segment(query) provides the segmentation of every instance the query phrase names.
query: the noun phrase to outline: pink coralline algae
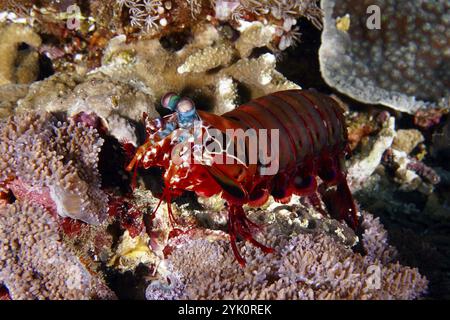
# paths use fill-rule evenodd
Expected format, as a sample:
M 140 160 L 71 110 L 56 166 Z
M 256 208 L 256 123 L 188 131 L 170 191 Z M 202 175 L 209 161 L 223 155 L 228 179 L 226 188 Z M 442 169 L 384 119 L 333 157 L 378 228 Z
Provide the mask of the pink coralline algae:
M 435 109 L 431 109 L 423 110 L 419 110 L 415 113 L 414 118 L 414 124 L 424 129 L 428 129 L 437 125 L 441 122 L 442 117 L 447 113 L 448 113 L 448 109 Z
M 28 113 L 10 117 L 0 122 L 0 183 L 2 194 L 10 192 L 20 201 L 27 200 L 41 205 L 54 214 L 79 220 L 91 224 L 98 225 L 107 217 L 107 196 L 101 189 L 101 180 L 98 168 L 99 153 L 103 142 L 96 129 L 74 121 L 64 122 L 58 121 L 56 117 L 48 113 Z
M 440 177 L 434 169 L 428 166 L 422 162 L 416 159 L 405 154 L 394 150 L 391 148 L 386 151 L 383 155 L 382 163 L 387 167 L 392 169 L 397 170 L 401 167 L 398 163 L 399 162 L 398 158 L 404 157 L 404 161 L 403 159 L 405 169 L 410 170 L 415 173 L 421 178 L 427 182 L 433 185 L 437 185 L 440 181 Z

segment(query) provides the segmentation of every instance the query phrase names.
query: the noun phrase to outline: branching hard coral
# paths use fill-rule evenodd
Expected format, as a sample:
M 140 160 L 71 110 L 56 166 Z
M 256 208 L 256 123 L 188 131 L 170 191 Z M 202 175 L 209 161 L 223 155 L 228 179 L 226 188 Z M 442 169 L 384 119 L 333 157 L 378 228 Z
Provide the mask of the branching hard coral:
M 388 235 L 386 231 L 381 223 L 379 218 L 375 218 L 372 214 L 365 212 L 363 215 L 362 227 L 364 230 L 364 235 L 362 241 L 367 253 L 365 257 L 367 259 L 374 261 L 380 260 L 382 264 L 386 264 L 394 261 L 398 254 L 397 250 L 393 246 L 389 245 L 388 240 Z
M 186 61 L 182 65 L 178 67 L 177 71 L 181 74 L 188 72 L 201 73 L 218 67 L 225 66 L 225 67 L 229 65 L 233 59 L 234 51 L 231 46 L 224 44 L 216 46 L 208 47 L 200 50 L 187 57 Z
M 100 224 L 106 216 L 107 195 L 100 189 L 101 180 L 98 168 L 99 154 L 103 141 L 96 129 L 85 126 L 81 123 L 69 122 L 61 122 L 49 113 L 32 112 L 9 117 L 0 122 L 0 181 L 1 185 L 11 190 L 18 199 L 31 200 L 44 206 L 49 210 L 63 217 L 69 217 L 93 224 Z
M 25 43 L 35 49 L 41 45 L 41 38 L 30 27 L 20 24 L 0 24 L 0 55 L 3 59 L 0 59 L 0 85 L 11 83 L 17 83 L 21 84 L 33 82 L 37 79 L 39 70 L 39 62 L 38 64 L 39 55 L 36 50 L 32 50 L 18 51 L 20 43 Z
M 254 48 L 257 48 L 266 46 L 270 46 L 274 36 L 276 35 L 277 28 L 271 25 L 265 25 L 259 22 L 255 22 L 244 26 L 240 28 L 241 36 L 237 40 L 235 46 L 239 53 L 241 57 L 245 58 L 249 56 Z
M 156 109 L 162 96 L 169 91 L 185 92 L 195 100 L 199 108 L 208 109 L 218 113 L 229 111 L 246 99 L 285 89 L 299 88 L 297 85 L 283 77 L 276 69 L 276 61 L 273 55 L 265 54 L 256 58 L 239 59 L 239 55 L 231 42 L 227 39 L 215 28 L 210 26 L 195 35 L 191 42 L 181 50 L 174 52 L 164 49 L 159 41 L 153 40 L 128 44 L 124 43 L 126 36 L 119 36 L 111 41 L 111 48 L 105 52 L 103 66 L 84 76 L 59 73 L 29 86 L 25 97 L 20 96 L 16 107 L 12 101 L 7 107 L 19 113 L 28 111 L 66 113 L 71 117 L 81 112 L 94 112 L 104 120 L 109 133 L 120 141 L 125 140 L 137 146 L 138 135 L 133 121 L 139 121 L 144 111 L 151 117 L 159 116 Z M 101 223 L 104 212 L 103 196 L 91 198 L 89 194 L 79 196 L 76 191 L 67 193 L 63 189 L 51 188 L 47 185 L 37 187 L 33 176 L 23 180 L 19 178 L 12 181 L 1 181 L 21 197 L 33 197 L 42 202 L 54 212 L 90 223 Z M 203 72 L 185 72 L 181 74 L 177 71 L 190 57 L 207 56 L 206 61 L 222 61 L 211 56 L 219 53 L 203 49 L 212 47 L 214 43 L 225 48 L 233 57 L 228 66 L 214 67 L 214 65 L 199 63 Z M 76 202 L 81 199 L 100 208 L 87 213 L 78 212 L 77 207 L 84 205 Z M 48 184 L 53 184 L 60 180 L 60 176 L 51 173 Z M 93 179 L 84 185 L 79 190 L 85 190 L 87 185 L 91 185 L 97 180 Z M 240 96 L 243 91 L 247 96 Z M 120 169 L 115 171 L 120 175 Z
M 164 49 L 158 41 L 153 40 L 142 42 L 138 45 L 113 43 L 113 47 L 104 58 L 103 66 L 94 72 L 101 73 L 114 77 L 115 81 L 130 83 L 139 88 L 143 88 L 152 98 L 155 107 L 166 92 L 184 92 L 192 94 L 191 98 L 199 97 L 210 104 L 200 107 L 212 109 L 222 98 L 216 89 L 220 81 L 225 78 L 232 78 L 236 85 L 246 88 L 251 99 L 280 90 L 286 89 L 299 88 L 299 86 L 288 80 L 276 70 L 276 59 L 272 54 L 268 53 L 256 58 L 239 58 L 239 54 L 234 45 L 212 26 L 208 26 L 197 32 L 191 42 L 182 49 L 174 53 Z M 124 63 L 121 57 L 124 52 L 132 53 L 133 58 Z M 246 52 L 252 50 L 247 47 Z M 241 37 L 245 37 L 244 33 Z
M 293 235 L 292 238 L 271 232 L 264 241 L 275 248 L 275 253 L 261 255 L 253 247 L 241 247 L 249 264 L 244 268 L 237 268 L 232 255 L 225 241 L 217 240 L 193 239 L 178 243 L 165 262 L 170 284 L 159 281 L 151 284 L 147 289 L 146 295 L 148 299 L 164 298 L 181 299 L 361 299 L 412 299 L 421 297 L 427 291 L 427 280 L 418 271 L 391 261 L 393 252 L 383 240 L 384 230 L 378 221 L 369 216 L 366 222 L 369 231 L 363 234 L 369 255 L 363 257 L 321 232 Z
M 217 101 L 215 111 L 218 114 L 222 114 L 232 110 L 237 107 L 238 99 L 239 98 L 238 93 L 237 83 L 230 77 L 224 77 L 218 80 L 216 87 L 216 93 Z
M 192 40 L 179 51 L 166 50 L 158 40 L 141 41 L 137 43 L 126 43 L 127 37 L 122 35 L 112 39 L 104 53 L 102 66 L 83 76 L 79 75 L 56 74 L 29 86 L 28 94 L 17 102 L 17 111 L 38 110 L 56 112 L 66 112 L 70 115 L 83 111 L 96 113 L 105 120 L 111 134 L 119 139 L 126 139 L 134 143 L 138 140 L 129 123 L 124 131 L 117 123 L 126 124 L 127 118 L 138 122 L 145 111 L 151 116 L 157 116 L 155 109 L 164 94 L 171 91 L 185 92 L 192 98 L 201 100 L 199 108 L 223 110 L 229 109 L 232 101 L 235 105 L 243 102 L 236 89 L 242 87 L 250 98 L 255 98 L 275 91 L 300 87 L 287 79 L 276 70 L 276 58 L 270 53 L 254 58 L 246 58 L 256 46 L 262 45 L 266 41 L 252 43 L 252 39 L 261 36 L 266 39 L 266 32 L 273 29 L 256 22 L 253 28 L 251 24 L 248 29 L 257 32 L 243 32 L 237 42 L 233 42 L 217 29 L 211 25 L 195 30 Z M 15 108 L 14 102 L 10 102 L 7 108 Z M 232 80 L 223 82 L 223 78 Z
M 242 59 L 223 71 L 223 73 L 228 75 L 240 82 L 246 84 L 251 88 L 255 96 L 260 96 L 272 93 L 273 92 L 292 89 L 299 89 L 299 86 L 293 82 L 286 79 L 281 73 L 276 70 L 276 61 L 275 56 L 269 53 L 267 53 L 257 58 L 249 59 Z
M 322 75 L 329 85 L 357 100 L 367 103 L 382 104 L 403 112 L 414 114 L 417 110 L 435 104 L 445 105 L 450 96 L 449 86 L 450 72 L 450 39 L 449 35 L 450 21 L 444 13 L 450 10 L 448 0 L 414 2 L 390 0 L 386 1 L 358 0 L 321 0 L 321 6 L 325 13 L 324 28 L 322 35 L 322 44 L 319 52 Z M 348 14 L 350 21 L 349 30 L 339 30 L 335 20 Z
M 0 207 L 0 282 L 6 286 L 12 299 L 16 300 L 27 299 L 110 299 L 115 297 L 114 293 L 109 289 L 100 277 L 91 273 L 61 241 L 58 231 L 58 226 L 49 213 L 39 207 L 26 203 L 20 203 L 16 203 Z

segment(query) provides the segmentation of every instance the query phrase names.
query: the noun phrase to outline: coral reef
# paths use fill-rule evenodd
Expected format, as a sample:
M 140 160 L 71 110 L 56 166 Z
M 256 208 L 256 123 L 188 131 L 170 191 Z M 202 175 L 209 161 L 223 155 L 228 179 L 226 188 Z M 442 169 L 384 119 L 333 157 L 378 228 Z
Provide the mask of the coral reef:
M 382 1 L 322 0 L 321 5 L 325 15 L 320 52 L 321 72 L 328 84 L 353 98 L 366 103 L 382 104 L 401 111 L 413 114 L 420 109 L 435 105 L 446 106 L 450 95 L 448 82 L 450 78 L 449 57 L 450 39 L 448 32 L 450 25 L 449 19 L 443 19 L 442 12 L 448 12 L 449 6 L 448 1 L 423 1 L 419 4 L 410 2 Z M 348 30 L 339 30 L 335 20 L 349 14 L 350 24 Z M 379 19 L 380 26 L 376 28 L 371 27 L 375 19 Z M 366 12 L 370 6 L 376 7 L 374 11 Z
M 12 300 L 27 299 L 110 299 L 115 297 L 114 293 L 109 289 L 101 278 L 88 270 L 70 250 L 61 241 L 57 225 L 51 216 L 42 209 L 25 202 L 21 204 L 16 203 L 0 207 L 0 284 L 6 285 Z
M 443 107 L 445 108 L 438 108 L 422 109 L 417 111 L 414 115 L 414 124 L 419 127 L 424 129 L 428 129 L 439 124 L 441 121 L 443 116 L 448 113 L 448 108 Z
M 3 188 L 11 190 L 16 198 L 32 201 L 39 203 L 54 213 L 64 217 L 69 217 L 93 224 L 100 224 L 106 217 L 107 195 L 100 189 L 101 183 L 98 167 L 99 154 L 103 141 L 96 129 L 84 125 L 80 122 L 61 122 L 49 113 L 31 113 L 13 116 L 0 122 L 1 135 L 0 140 L 0 181 Z
M 218 67 L 225 66 L 229 65 L 232 60 L 233 56 L 233 51 L 230 46 L 222 45 L 204 48 L 198 51 L 187 57 L 185 61 L 177 70 L 179 74 L 187 73 L 188 72 L 201 73 Z
M 122 82 L 115 81 L 109 77 L 102 74 L 97 74 L 84 78 L 62 78 L 58 76 L 53 76 L 39 83 L 32 84 L 27 95 L 20 100 L 16 111 L 35 110 L 51 112 L 65 112 L 71 117 L 81 112 L 94 113 L 102 119 L 109 133 L 120 141 L 125 140 L 137 144 L 136 129 L 129 120 L 140 121 L 143 112 L 147 112 L 152 118 L 159 114 L 150 107 L 154 101 L 145 91 Z M 55 93 L 55 89 L 60 90 Z
M 352 112 L 354 113 L 349 113 L 347 117 L 348 137 L 349 146 L 351 150 L 355 150 L 358 147 L 365 141 L 375 132 L 379 131 L 381 123 L 376 119 L 372 116 L 365 113 Z M 348 106 L 344 105 L 346 106 L 348 110 Z
M 108 263 L 109 266 L 113 266 L 120 271 L 130 270 L 134 270 L 140 264 L 148 264 L 155 263 L 156 259 L 149 246 L 149 239 L 146 233 L 132 238 L 127 229 L 122 236 L 119 244 L 116 249 L 115 253 Z
M 398 257 L 402 264 L 418 267 L 421 273 L 430 281 L 428 297 L 449 297 L 448 287 L 449 279 L 448 274 L 443 271 L 449 263 L 448 255 L 449 251 L 448 223 L 450 215 L 448 204 L 448 185 L 445 178 L 446 170 L 436 168 L 427 168 L 425 172 L 432 169 L 432 177 L 438 175 L 441 181 L 438 185 L 434 185 L 414 170 L 406 169 L 397 173 L 398 164 L 391 168 L 391 163 L 383 162 L 374 173 L 355 194 L 361 207 L 371 212 L 376 212 L 389 232 L 389 243 L 397 248 L 399 253 Z M 402 158 L 408 162 L 416 162 L 419 167 L 427 166 L 422 162 L 418 162 L 410 156 Z M 410 182 L 404 180 L 408 176 L 416 177 Z M 399 153 L 394 149 L 389 149 L 386 156 L 392 151 Z
M 103 1 L 61 1 L 45 0 L 37 2 L 25 0 L 13 1 L 8 0 L 0 2 L 0 21 L 30 26 L 42 37 L 42 42 L 38 52 L 50 59 L 55 70 L 64 71 L 72 71 L 79 69 L 91 68 L 98 66 L 104 45 L 111 38 L 113 34 L 121 29 L 120 17 L 116 14 L 119 10 Z
M 240 28 L 241 36 L 237 39 L 236 44 L 236 49 L 238 50 L 241 57 L 248 57 L 251 53 L 254 48 L 258 48 L 266 46 L 270 46 L 270 44 L 277 30 L 274 26 L 269 25 L 265 25 L 259 22 L 245 24 Z
M 446 256 L 449 251 L 448 223 L 450 215 L 448 203 L 448 172 L 445 137 L 445 122 L 438 124 L 443 114 L 435 109 L 427 109 L 412 117 L 397 116 L 396 126 L 400 128 L 396 130 L 393 142 L 382 154 L 380 161 L 370 176 L 360 180 L 361 184 L 352 185 L 356 191 L 355 196 L 361 208 L 374 213 L 382 219 L 383 223 L 389 231 L 389 242 L 398 249 L 401 264 L 418 267 L 430 282 L 428 297 L 448 297 L 448 274 L 442 271 L 449 262 Z M 351 131 L 358 143 L 354 150 L 354 158 L 349 160 L 349 164 L 358 163 L 360 158 L 364 159 L 374 142 L 378 140 L 383 129 L 379 128 L 378 120 L 385 120 L 388 115 L 384 111 L 375 116 L 368 116 L 365 109 L 363 112 L 354 112 L 358 115 L 349 117 Z M 439 142 L 440 152 L 433 148 L 433 139 Z M 413 124 L 419 126 L 420 130 L 414 129 Z
M 1 96 L 0 105 L 0 119 L 8 116 L 13 114 L 15 108 L 18 100 L 22 98 L 27 94 L 28 90 L 28 85 L 20 85 L 10 84 L 8 85 L 4 85 L 0 86 L 0 98 Z
M 125 35 L 134 40 L 143 38 L 148 39 L 164 38 L 170 42 L 186 42 L 178 35 L 189 35 L 190 31 L 208 24 L 227 29 L 230 34 L 238 34 L 237 29 L 246 28 L 248 23 L 260 22 L 267 26 L 258 36 L 254 31 L 251 39 L 256 41 L 255 46 L 267 46 L 276 51 L 283 50 L 298 43 L 301 33 L 295 25 L 298 19 L 305 18 L 311 21 L 317 28 L 321 28 L 322 12 L 318 7 L 316 0 L 253 1 L 173 0 L 166 1 L 152 0 L 111 0 L 103 1 L 97 0 L 68 2 L 45 0 L 34 3 L 27 1 L 8 1 L 0 3 L 0 21 L 16 22 L 29 25 L 43 35 L 44 41 L 39 51 L 51 59 L 56 70 L 63 71 L 73 71 L 98 67 L 106 44 L 112 38 L 118 35 Z M 242 49 L 247 48 L 243 42 Z M 69 44 L 67 39 L 72 39 Z
M 0 86 L 5 84 L 12 83 L 26 84 L 37 80 L 39 69 L 39 54 L 36 50 L 41 44 L 41 39 L 37 33 L 31 28 L 22 24 L 8 24 L 0 22 L 0 54 L 2 58 L 0 61 Z M 35 50 L 30 49 L 19 50 L 19 45 L 24 43 Z
M 238 26 L 250 21 L 263 21 L 276 27 L 279 31 L 276 37 L 272 37 L 269 41 L 278 41 L 282 50 L 293 44 L 296 39 L 292 39 L 298 32 L 294 26 L 298 18 L 305 17 L 311 21 L 316 27 L 321 28 L 322 13 L 315 0 L 285 0 L 281 1 L 273 0 L 254 1 L 250 0 L 235 0 L 231 1 L 217 0 L 194 0 L 182 1 L 178 0 L 162 1 L 118 0 L 116 2 L 122 10 L 128 11 L 129 19 L 129 26 L 154 36 L 162 32 L 173 29 L 193 27 L 203 21 L 210 21 L 214 23 L 225 22 Z
M 388 149 L 384 155 L 383 163 L 386 167 L 394 170 L 395 179 L 400 185 L 400 190 L 410 191 L 418 189 L 420 191 L 429 195 L 433 190 L 433 185 L 440 183 L 440 178 L 435 171 L 424 164 L 408 156 L 405 152 L 394 149 Z
M 275 70 L 275 58 L 271 53 L 255 58 L 243 58 L 239 59 L 239 55 L 233 44 L 215 28 L 211 26 L 207 26 L 195 35 L 193 40 L 182 49 L 174 53 L 165 50 L 158 41 L 153 40 L 146 42 L 142 42 L 139 46 L 114 44 L 105 55 L 103 65 L 98 71 L 114 77 L 119 80 L 132 78 L 135 83 L 143 83 L 157 102 L 163 94 L 170 91 L 179 92 L 185 91 L 194 93 L 194 97 L 202 97 L 207 100 L 210 105 L 217 105 L 220 92 L 215 92 L 217 85 L 224 77 L 233 79 L 250 90 L 250 98 L 256 97 L 279 90 L 299 87 L 285 78 Z M 134 57 L 127 61 L 123 61 L 124 54 Z M 230 91 L 234 91 L 231 87 Z
M 166 261 L 167 274 L 170 284 L 159 281 L 149 285 L 146 292 L 147 299 L 333 299 L 410 299 L 419 297 L 426 292 L 427 281 L 417 270 L 402 266 L 392 261 L 394 252 L 386 245 L 385 232 L 377 220 L 366 214 L 366 232 L 363 239 L 369 254 L 364 257 L 354 253 L 348 248 L 321 232 L 293 235 L 291 239 L 286 235 L 273 233 L 269 229 L 264 240 L 276 249 L 274 253 L 263 256 L 254 248 L 248 246 L 241 249 L 249 263 L 245 268 L 235 268 L 232 254 L 224 241 L 186 238 L 178 242 Z
M 412 154 L 414 150 L 424 142 L 424 137 L 420 131 L 415 129 L 403 129 L 395 130 L 395 118 L 385 112 L 381 112 L 377 118 L 378 126 L 372 118 L 367 116 L 353 117 L 350 123 L 350 132 L 349 137 L 354 140 L 353 144 L 357 144 L 363 142 L 355 156 L 349 161 L 348 176 L 351 187 L 355 192 L 365 187 L 367 182 L 374 173 L 379 169 L 392 171 L 395 182 L 399 185 L 399 190 L 408 191 L 418 190 L 423 193 L 429 194 L 433 191 L 434 185 L 438 184 L 440 180 L 439 176 L 435 171 L 420 160 L 426 153 L 426 149 L 415 155 Z
M 395 118 L 387 115 L 385 121 L 382 121 L 382 129 L 368 144 L 363 151 L 352 159 L 348 169 L 348 178 L 350 181 L 350 185 L 353 190 L 361 188 L 365 180 L 372 175 L 382 159 L 384 153 L 392 144 L 396 135 L 395 126 Z
M 398 129 L 396 135 L 392 144 L 392 148 L 409 154 L 417 147 L 419 143 L 421 143 L 425 140 L 424 137 L 420 131 L 416 129 L 408 129 L 410 130 L 402 129 Z
M 17 108 L 17 113 L 26 110 L 34 110 L 67 112 L 70 116 L 82 111 L 94 112 L 104 120 L 109 130 L 118 140 L 125 139 L 137 143 L 135 129 L 129 124 L 128 119 L 140 121 L 143 112 L 147 112 L 151 118 L 158 115 L 155 108 L 159 106 L 159 100 L 167 91 L 184 92 L 202 103 L 199 108 L 207 109 L 213 107 L 218 112 L 230 110 L 239 103 L 241 98 L 237 90 L 238 86 L 248 89 L 249 99 L 280 90 L 299 88 L 299 86 L 283 77 L 276 69 L 276 60 L 273 54 L 267 53 L 255 58 L 239 58 L 239 54 L 234 44 L 229 41 L 214 27 L 207 26 L 195 36 L 191 43 L 178 52 L 171 52 L 163 48 L 158 40 L 150 40 L 127 44 L 125 35 L 112 39 L 104 54 L 102 66 L 85 75 L 76 75 L 56 74 L 42 81 L 34 83 L 30 86 L 25 96 L 19 96 L 15 106 L 13 102 L 8 103 L 11 109 Z M 228 52 L 224 57 L 223 52 Z
M 316 0 L 138 0 L 40 1 L 0 1 L 0 211 L 0 299 L 107 299 L 122 298 L 175 299 L 412 299 L 449 297 L 450 215 L 449 118 L 449 32 L 448 5 L 444 0 L 419 2 L 335 0 L 321 0 L 321 10 Z M 188 191 L 175 199 L 165 199 L 160 170 L 137 170 L 137 189 L 126 169 L 146 131 L 141 122 L 144 112 L 152 119 L 167 114 L 160 101 L 168 91 L 190 98 L 197 109 L 221 115 L 254 98 L 302 85 L 330 94 L 344 108 L 349 132 L 348 182 L 356 198 L 361 224 L 357 231 L 328 214 L 319 198 L 294 196 L 288 203 L 278 204 L 272 197 L 259 208 L 244 206 L 246 217 L 261 227 L 255 229 L 255 239 L 276 249 L 267 255 L 238 238 L 238 249 L 248 262 L 240 269 L 229 246 L 227 204 L 219 195 L 203 199 Z M 366 23 L 373 18 L 366 10 L 370 4 L 381 7 L 381 30 L 369 30 Z M 80 11 L 70 12 L 68 5 L 78 4 Z M 396 110 L 389 113 L 381 106 L 366 104 L 382 104 Z M 335 88 L 356 101 L 335 92 Z

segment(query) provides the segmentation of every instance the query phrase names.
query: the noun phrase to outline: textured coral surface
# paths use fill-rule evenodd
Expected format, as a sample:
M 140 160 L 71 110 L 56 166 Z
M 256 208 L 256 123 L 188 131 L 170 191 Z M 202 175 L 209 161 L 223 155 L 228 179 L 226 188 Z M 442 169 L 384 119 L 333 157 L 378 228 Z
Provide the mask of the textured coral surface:
M 49 113 L 27 113 L 22 115 L 13 116 L 0 122 L 1 133 L 0 144 L 1 155 L 0 160 L 0 183 L 6 188 L 10 188 L 17 198 L 26 200 L 33 195 L 34 190 L 40 193 L 37 198 L 31 199 L 63 217 L 69 217 L 93 224 L 100 224 L 106 217 L 106 196 L 100 188 L 101 181 L 98 170 L 99 151 L 103 141 L 95 129 L 74 122 L 68 123 L 59 121 Z
M 449 6 L 447 1 L 265 0 L 171 0 L 0 1 L 0 299 L 414 299 L 450 297 L 450 229 L 450 164 L 448 100 L 449 92 Z M 312 87 L 336 100 L 345 112 L 350 152 L 345 164 L 349 186 L 355 196 L 362 224 L 355 230 L 332 216 L 316 194 L 292 198 L 289 203 L 276 203 L 272 197 L 258 208 L 244 207 L 246 217 L 258 225 L 249 229 L 256 240 L 275 249 L 269 255 L 238 236 L 237 248 L 248 263 L 241 268 L 230 246 L 228 205 L 221 195 L 205 198 L 188 192 L 169 200 L 163 182 L 164 172 L 158 168 L 126 170 L 150 127 L 148 120 L 166 116 L 169 112 L 160 99 L 170 91 L 188 99 L 198 109 L 220 115 L 250 100 L 277 91 Z M 367 30 L 368 6 L 375 4 L 381 8 L 381 30 Z M 68 5 L 77 2 L 80 11 L 69 13 Z M 149 118 L 141 122 L 144 112 Z
M 364 258 L 321 232 L 288 236 L 274 233 L 269 230 L 264 238 L 266 243 L 275 248 L 275 254 L 261 255 L 258 249 L 248 246 L 241 249 L 249 264 L 244 268 L 236 268 L 231 251 L 225 241 L 210 241 L 203 239 L 187 239 L 178 244 L 167 260 L 169 272 L 170 285 L 152 284 L 147 288 L 146 296 L 150 299 L 160 298 L 183 299 L 411 299 L 419 297 L 426 291 L 427 281 L 417 270 L 402 266 L 393 261 L 395 251 L 386 244 L 385 232 L 377 220 L 366 213 L 366 231 L 363 238 L 368 252 Z
M 448 1 L 421 1 L 420 3 L 408 1 L 379 1 L 325 0 L 320 4 L 325 11 L 324 30 L 322 37 L 322 46 L 320 51 L 321 71 L 326 81 L 332 86 L 358 100 L 368 103 L 380 103 L 402 111 L 412 113 L 432 102 L 437 103 L 449 97 L 449 75 L 450 22 L 448 18 L 449 6 Z M 372 21 L 370 17 L 374 11 L 368 10 L 369 6 L 376 6 L 380 27 L 370 29 L 368 25 Z M 350 24 L 348 30 L 339 30 L 336 19 L 349 15 Z
M 57 225 L 50 215 L 39 207 L 26 203 L 9 205 L 0 207 L 0 282 L 6 286 L 12 299 L 89 299 L 98 298 L 109 299 L 115 296 L 106 285 L 102 279 L 92 274 L 79 260 L 61 241 Z

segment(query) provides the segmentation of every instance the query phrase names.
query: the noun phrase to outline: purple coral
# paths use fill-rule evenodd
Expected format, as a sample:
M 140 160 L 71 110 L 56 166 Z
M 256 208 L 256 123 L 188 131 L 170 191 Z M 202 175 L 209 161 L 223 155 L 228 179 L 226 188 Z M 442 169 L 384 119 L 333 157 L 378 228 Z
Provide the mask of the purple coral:
M 406 153 L 397 151 L 391 148 L 383 154 L 382 163 L 389 168 L 396 170 L 400 167 L 399 160 L 402 156 L 405 160 L 403 166 L 408 170 L 410 170 L 416 174 L 421 178 L 434 185 L 438 184 L 440 181 L 440 177 L 434 169 L 428 166 L 422 162 L 415 159 L 407 155 Z
M 424 163 L 414 159 L 410 159 L 410 161 L 407 165 L 407 169 L 414 171 L 417 174 L 422 178 L 434 185 L 438 184 L 440 181 L 440 177 L 436 172 L 435 170 L 428 166 L 424 164 Z
M 343 244 L 336 241 L 322 231 L 288 236 L 280 234 L 273 230 L 265 235 L 265 241 L 277 250 L 273 253 L 262 255 L 252 247 L 240 248 L 249 263 L 243 268 L 238 268 L 233 260 L 233 255 L 226 242 L 218 237 L 214 240 L 192 237 L 188 239 L 182 234 L 183 241 L 178 242 L 165 262 L 170 283 L 163 285 L 159 282 L 150 285 L 147 291 L 147 298 L 151 299 L 169 297 L 173 299 L 356 299 L 412 299 L 420 297 L 426 292 L 428 282 L 418 271 L 395 262 L 395 249 L 387 244 L 386 232 L 380 223 L 369 214 L 364 213 L 364 226 L 366 230 L 363 236 L 363 244 L 368 252 L 367 256 L 361 256 Z
M 92 224 L 99 224 L 106 218 L 107 210 L 107 196 L 101 189 L 101 179 L 98 169 L 99 154 L 103 141 L 95 129 L 74 121 L 66 122 L 61 122 L 49 113 L 28 113 L 10 117 L 0 122 L 0 183 L 4 189 L 10 189 L 19 200 L 32 200 L 42 205 L 49 210 L 62 216 L 77 219 Z
M 115 297 L 114 293 L 106 286 L 102 279 L 86 268 L 67 246 L 61 242 L 57 224 L 50 214 L 40 207 L 25 203 L 15 203 L 0 207 L 0 283 L 6 286 L 12 299 L 16 300 L 21 299 L 109 299 Z

